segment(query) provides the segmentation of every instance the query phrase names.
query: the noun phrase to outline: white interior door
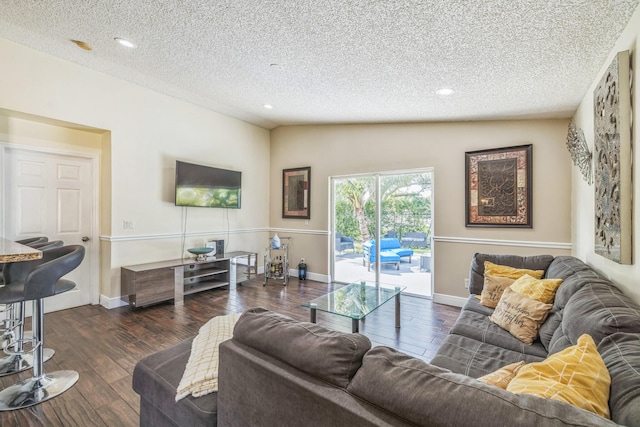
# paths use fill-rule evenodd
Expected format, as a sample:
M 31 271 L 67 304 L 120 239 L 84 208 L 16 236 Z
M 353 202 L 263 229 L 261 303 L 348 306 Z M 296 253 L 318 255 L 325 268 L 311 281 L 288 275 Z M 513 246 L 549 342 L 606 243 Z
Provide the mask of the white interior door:
M 9 148 L 5 152 L 4 164 L 5 168 L 4 202 L 5 218 L 5 238 L 15 240 L 38 235 L 47 236 L 50 241 L 61 240 L 67 245 L 77 244 L 85 246 L 86 252 L 84 260 L 80 266 L 65 277 L 77 283 L 75 289 L 45 300 L 45 308 L 47 312 L 60 310 L 92 303 L 93 281 L 97 279 L 92 267 L 92 250 L 93 222 L 92 207 L 94 198 L 93 191 L 93 181 L 94 177 L 92 159 L 86 158 Z

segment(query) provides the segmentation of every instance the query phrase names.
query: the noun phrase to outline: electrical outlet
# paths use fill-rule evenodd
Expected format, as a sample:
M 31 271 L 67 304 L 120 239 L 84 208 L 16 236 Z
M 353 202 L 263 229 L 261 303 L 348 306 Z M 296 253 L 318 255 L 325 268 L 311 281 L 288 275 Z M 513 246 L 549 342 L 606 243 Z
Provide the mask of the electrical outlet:
M 123 229 L 134 229 L 134 221 L 132 220 L 123 220 Z
M 467 277 L 465 280 L 464 278 L 464 288 L 468 290 L 470 285 L 470 281 Z

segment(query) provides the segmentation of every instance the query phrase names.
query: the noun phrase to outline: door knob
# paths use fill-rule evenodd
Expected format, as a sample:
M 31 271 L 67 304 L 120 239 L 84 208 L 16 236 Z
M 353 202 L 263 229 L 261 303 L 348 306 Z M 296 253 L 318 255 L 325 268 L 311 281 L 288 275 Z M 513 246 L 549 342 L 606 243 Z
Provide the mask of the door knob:
M 91 239 L 87 236 L 83 236 L 82 239 L 83 242 L 86 242 L 90 240 Z

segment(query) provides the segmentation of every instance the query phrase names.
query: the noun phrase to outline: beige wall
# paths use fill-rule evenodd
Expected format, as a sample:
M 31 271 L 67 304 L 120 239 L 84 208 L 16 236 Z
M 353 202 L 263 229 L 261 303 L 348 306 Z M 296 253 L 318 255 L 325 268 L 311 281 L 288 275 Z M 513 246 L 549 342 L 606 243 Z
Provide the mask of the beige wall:
M 593 150 L 594 137 L 593 104 L 593 92 L 614 56 L 620 51 L 629 50 L 631 54 L 632 83 L 632 107 L 635 106 L 632 115 L 633 128 L 631 134 L 633 174 L 632 183 L 633 216 L 632 221 L 633 236 L 632 243 L 632 265 L 621 265 L 595 254 L 594 249 L 595 236 L 594 227 L 595 210 L 594 185 L 590 186 L 583 180 L 576 166 L 572 170 L 572 207 L 573 245 L 574 255 L 587 262 L 619 285 L 627 294 L 640 302 L 640 266 L 638 262 L 640 250 L 640 198 L 640 153 L 638 149 L 638 137 L 640 114 L 638 106 L 640 98 L 640 63 L 637 47 L 640 43 L 640 8 L 638 8 L 603 64 L 599 73 L 588 90 L 576 114 L 576 126 L 583 130 L 589 147 Z
M 329 177 L 370 172 L 434 167 L 434 285 L 436 294 L 458 297 L 468 295 L 464 287 L 471 255 L 475 252 L 568 254 L 571 237 L 570 210 L 570 159 L 565 145 L 568 120 L 529 120 L 411 124 L 339 125 L 315 126 L 283 126 L 271 131 L 271 193 L 270 214 L 270 224 L 282 234 L 294 237 L 291 254 L 293 261 L 305 256 L 310 272 L 327 275 L 329 271 Z M 533 144 L 533 229 L 465 228 L 465 203 L 464 165 L 466 151 L 518 145 Z M 304 220 L 282 219 L 281 214 L 282 168 L 312 166 L 311 217 L 308 226 Z
M 101 194 L 100 223 L 94 237 L 101 236 L 101 294 L 107 299 L 120 297 L 120 266 L 150 261 L 179 258 L 182 254 L 181 235 L 186 222 L 186 247 L 201 245 L 207 238 L 223 238 L 228 241 L 230 250 L 260 250 L 264 245 L 269 225 L 269 131 L 51 56 L 0 38 L 0 62 L 3 66 L 0 87 L 0 141 L 57 149 L 94 153 L 100 156 L 101 172 L 100 190 Z M 173 192 L 174 166 L 177 159 L 243 171 L 242 210 L 182 208 L 174 206 Z M 133 230 L 123 229 L 122 224 L 125 219 L 136 222 Z

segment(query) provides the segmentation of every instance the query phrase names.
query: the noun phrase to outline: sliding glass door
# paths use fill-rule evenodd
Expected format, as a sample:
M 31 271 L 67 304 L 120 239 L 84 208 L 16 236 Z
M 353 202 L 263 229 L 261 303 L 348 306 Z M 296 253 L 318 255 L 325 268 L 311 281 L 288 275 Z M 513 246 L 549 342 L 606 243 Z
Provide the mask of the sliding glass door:
M 431 265 L 432 171 L 425 169 L 332 178 L 332 223 L 333 235 L 332 280 L 341 283 L 349 283 L 361 280 L 368 280 L 408 287 L 406 293 L 432 297 Z M 382 243 L 378 254 L 378 241 Z

